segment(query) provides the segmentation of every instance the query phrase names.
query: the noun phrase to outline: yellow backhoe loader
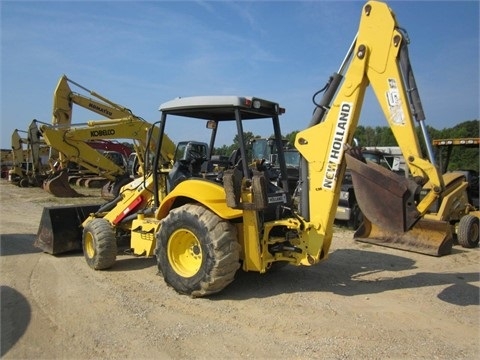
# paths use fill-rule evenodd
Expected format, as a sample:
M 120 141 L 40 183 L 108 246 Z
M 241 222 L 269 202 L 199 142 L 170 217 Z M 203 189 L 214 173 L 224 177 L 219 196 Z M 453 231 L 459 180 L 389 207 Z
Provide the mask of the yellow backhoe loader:
M 73 162 L 104 178 L 111 180 L 109 184 L 103 188 L 102 193 L 104 197 L 110 197 L 110 193 L 115 194 L 117 189 L 130 179 L 125 169 L 94 149 L 88 142 L 103 139 L 128 139 L 133 140 L 134 149 L 138 155 L 139 170 L 143 171 L 145 164 L 144 156 L 146 152 L 148 132 L 153 131 L 152 141 L 149 145 L 153 152 L 158 138 L 158 132 L 157 128 L 140 117 L 132 113 L 130 109 L 111 101 L 99 94 L 86 88 L 63 75 L 59 80 L 54 92 L 52 125 L 43 124 L 37 131 L 51 147 L 50 162 L 56 166 L 50 177 L 44 184 L 44 188 L 55 196 L 62 197 L 75 196 L 79 194 L 69 185 L 67 172 L 69 162 Z M 72 125 L 73 104 L 104 116 L 110 120 L 87 121 L 87 123 Z M 161 154 L 164 162 L 170 161 L 173 157 L 175 146 L 171 140 L 166 137 Z M 92 98 L 71 90 L 69 83 L 74 85 L 88 93 Z M 32 127 L 36 126 L 32 123 Z
M 45 251 L 55 253 L 55 249 L 68 241 L 81 243 L 87 263 L 94 269 L 105 269 L 114 265 L 121 240 L 127 240 L 130 253 L 147 256 L 156 256 L 159 270 L 165 281 L 179 293 L 199 297 L 219 292 L 232 282 L 238 269 L 265 273 L 276 264 L 285 264 L 311 266 L 327 259 L 333 233 L 333 224 L 346 162 L 352 171 L 357 192 L 363 194 L 358 200 L 366 219 L 361 235 L 408 247 L 433 255 L 443 255 L 451 252 L 454 214 L 463 215 L 470 211 L 468 204 L 462 202 L 466 184 L 463 179 L 446 183 L 433 163 L 423 158 L 415 131 L 415 119 L 424 127 L 420 100 L 406 50 L 407 40 L 389 7 L 382 2 L 370 1 L 363 6 L 358 33 L 339 71 L 332 76 L 307 128 L 296 135 L 295 145 L 302 157 L 300 182 L 302 187 L 299 207 L 295 210 L 288 188 L 287 173 L 280 126 L 280 116 L 284 111 L 277 103 L 254 97 L 210 96 L 178 98 L 161 105 L 160 135 L 171 125 L 176 126 L 184 120 L 202 122 L 210 135 L 209 150 L 206 157 L 194 149 L 185 152 L 180 161 L 193 166 L 183 167 L 181 177 L 176 173 L 180 167 L 164 171 L 160 165 L 162 140 L 159 136 L 151 174 L 126 185 L 116 199 L 92 211 L 83 207 L 74 209 L 72 217 L 83 221 L 67 229 L 52 229 L 51 208 L 45 210 L 35 244 Z M 413 180 L 384 171 L 383 167 L 364 162 L 352 145 L 353 133 L 358 123 L 365 91 L 371 85 L 407 161 Z M 254 121 L 268 122 L 272 125 L 281 181 L 278 186 L 269 182 L 260 163 L 252 168 L 248 160 L 243 128 Z M 208 171 L 218 131 L 229 122 L 235 122 L 240 147 L 230 158 L 230 168 L 219 175 Z M 426 182 L 433 184 L 423 198 L 418 197 Z M 441 203 L 438 213 L 428 212 L 434 202 Z M 75 229 L 75 235 L 61 232 Z

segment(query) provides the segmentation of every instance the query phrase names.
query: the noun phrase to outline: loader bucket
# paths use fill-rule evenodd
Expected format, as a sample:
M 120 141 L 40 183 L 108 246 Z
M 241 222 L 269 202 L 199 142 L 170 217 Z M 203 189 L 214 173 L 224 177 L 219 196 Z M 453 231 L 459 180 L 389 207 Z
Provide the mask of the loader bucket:
M 80 194 L 71 187 L 69 183 L 68 174 L 66 170 L 61 170 L 55 173 L 48 179 L 44 180 L 43 186 L 44 190 L 57 197 L 63 197 L 61 198 L 70 197 L 78 197 L 83 196 Z
M 348 153 L 345 154 L 348 168 L 350 169 L 357 202 L 365 218 L 363 226 L 359 228 L 354 236 L 356 240 L 430 255 L 439 256 L 450 253 L 452 240 L 451 230 L 446 222 L 421 220 L 421 215 L 418 211 L 415 204 L 415 196 L 419 195 L 420 187 L 413 181 L 397 174 L 375 163 L 366 163 Z
M 82 249 L 82 229 L 81 225 L 86 218 L 92 213 L 96 212 L 100 207 L 100 205 L 84 205 L 80 206 L 69 206 L 45 207 L 43 211 L 36 239 L 35 238 L 34 246 L 41 249 L 45 252 L 54 255 L 64 253 L 70 251 Z

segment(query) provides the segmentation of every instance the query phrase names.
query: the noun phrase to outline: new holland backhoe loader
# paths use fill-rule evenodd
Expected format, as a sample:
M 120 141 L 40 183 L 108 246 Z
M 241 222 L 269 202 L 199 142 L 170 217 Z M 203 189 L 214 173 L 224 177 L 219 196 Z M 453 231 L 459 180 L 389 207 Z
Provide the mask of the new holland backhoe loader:
M 47 191 L 58 197 L 69 197 L 79 195 L 76 191 L 69 186 L 67 173 L 69 162 L 74 162 L 111 181 L 102 191 L 103 196 L 108 197 L 110 193 L 115 194 L 119 187 L 129 181 L 129 177 L 125 169 L 117 165 L 106 156 L 100 155 L 87 141 L 105 139 L 129 139 L 134 140 L 134 148 L 138 156 L 139 170 L 143 171 L 145 164 L 145 154 L 148 131 L 153 131 L 152 141 L 150 145 L 153 153 L 158 136 L 157 129 L 127 108 L 111 101 L 99 94 L 86 88 L 63 75 L 59 80 L 54 92 L 52 125 L 43 124 L 39 130 L 44 139 L 51 147 L 50 162 L 56 164 L 57 168 L 43 186 Z M 72 125 L 73 104 L 104 116 L 110 120 L 89 121 L 85 124 Z M 175 146 L 171 140 L 167 138 L 164 142 L 162 152 L 163 159 L 166 163 L 172 159 Z M 71 90 L 69 83 L 74 85 L 88 93 L 92 98 Z
M 219 292 L 232 282 L 239 267 L 246 271 L 266 272 L 277 263 L 311 266 L 327 258 L 332 239 L 333 225 L 342 180 L 347 162 L 353 174 L 357 192 L 363 194 L 358 200 L 366 219 L 361 235 L 386 240 L 395 246 L 398 241 L 416 250 L 436 255 L 447 254 L 451 251 L 453 214 L 469 212 L 468 204 L 462 202 L 465 188 L 463 180 L 446 184 L 433 163 L 423 158 L 415 132 L 414 124 L 415 118 L 423 128 L 420 100 L 406 51 L 407 41 L 392 12 L 385 3 L 370 1 L 363 8 L 358 33 L 339 71 L 332 76 L 322 98 L 317 104 L 309 126 L 297 135 L 295 145 L 302 156 L 300 206 L 295 210 L 289 193 L 279 117 L 284 111 L 277 103 L 253 97 L 225 96 L 178 98 L 161 105 L 160 134 L 164 134 L 168 123 L 176 126 L 186 120 L 204 122 L 210 133 L 209 150 L 206 157 L 196 151 L 186 152 L 182 161 L 196 163 L 190 174 L 185 171 L 179 182 L 170 182 L 178 177 L 173 171 L 161 170 L 159 153 L 163 140 L 159 137 L 152 173 L 125 186 L 116 199 L 93 211 L 83 208 L 75 210 L 76 219 L 82 218 L 82 235 L 77 224 L 71 228 L 76 234 L 65 234 L 53 228 L 48 209 L 44 214 L 37 238 L 37 245 L 48 251 L 68 241 L 81 242 L 87 263 L 94 269 L 107 269 L 115 263 L 120 240 L 127 240 L 130 254 L 156 256 L 159 270 L 166 282 L 180 293 L 197 297 Z M 354 130 L 358 123 L 365 90 L 371 85 L 407 161 L 414 180 L 406 179 L 364 162 L 352 144 Z M 254 121 L 268 122 L 272 124 L 282 182 L 276 186 L 266 179 L 262 166 L 249 167 L 243 128 Z M 212 155 L 218 130 L 228 126 L 227 122 L 235 122 L 240 147 L 231 156 L 229 169 L 220 174 L 198 171 L 198 163 L 208 163 Z M 427 181 L 434 185 L 421 200 L 418 195 Z M 441 204 L 438 213 L 427 212 L 435 201 Z

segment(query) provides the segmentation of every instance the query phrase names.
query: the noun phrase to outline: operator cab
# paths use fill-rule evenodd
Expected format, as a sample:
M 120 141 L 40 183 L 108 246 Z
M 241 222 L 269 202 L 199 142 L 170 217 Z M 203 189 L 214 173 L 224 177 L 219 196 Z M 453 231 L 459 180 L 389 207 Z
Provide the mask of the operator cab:
M 285 112 L 277 103 L 254 97 L 220 96 L 201 96 L 195 97 L 177 98 L 161 105 L 160 140 L 157 144 L 157 151 L 161 148 L 162 136 L 168 130 L 168 125 L 178 127 L 178 122 L 183 122 L 182 127 L 187 132 L 191 130 L 189 126 L 185 126 L 187 121 L 204 123 L 202 131 L 207 133 L 204 138 L 209 137 L 208 144 L 197 141 L 179 142 L 175 156 L 175 164 L 168 177 L 167 193 L 173 192 L 180 182 L 190 179 L 209 181 L 224 188 L 220 201 L 227 199 L 227 206 L 235 209 L 262 210 L 265 218 L 275 218 L 279 212 L 278 208 L 290 203 L 287 180 L 275 185 L 268 180 L 262 167 L 249 162 L 248 145 L 244 129 L 246 122 L 251 124 L 253 120 L 260 121 L 264 124 L 270 123 L 274 135 L 271 140 L 279 150 L 277 156 L 278 167 L 283 179 L 288 179 L 279 120 L 279 116 Z M 213 154 L 216 144 L 218 130 L 224 127 L 229 130 L 229 126 L 237 132 L 227 131 L 229 138 L 234 138 L 238 146 L 235 155 L 235 161 L 231 157 L 218 172 L 218 155 Z M 248 202 L 244 194 L 249 192 L 253 195 Z M 216 176 L 209 176 L 213 169 L 217 169 Z M 201 138 L 199 132 L 195 132 L 198 141 Z M 222 171 L 223 177 L 217 176 Z

